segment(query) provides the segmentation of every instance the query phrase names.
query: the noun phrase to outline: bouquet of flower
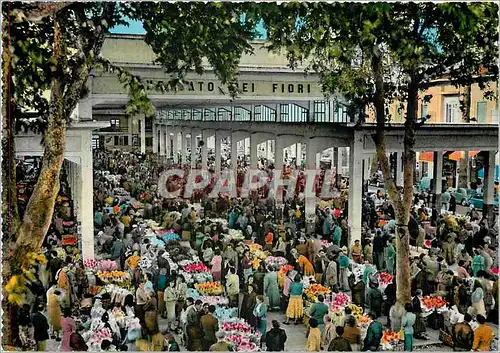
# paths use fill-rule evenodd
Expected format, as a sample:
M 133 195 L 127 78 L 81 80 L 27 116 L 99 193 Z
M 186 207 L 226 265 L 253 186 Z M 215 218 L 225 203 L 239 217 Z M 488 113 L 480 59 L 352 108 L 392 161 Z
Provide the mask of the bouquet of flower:
M 141 257 L 137 255 L 133 255 L 128 258 L 125 263 L 129 266 L 128 267 L 132 269 L 136 269 L 138 266 L 141 259 Z
M 196 283 L 194 286 L 197 291 L 202 295 L 221 295 L 224 291 L 224 290 L 220 282 L 206 282 L 204 283 Z
M 366 315 L 362 315 L 357 318 L 357 326 L 361 329 L 367 329 L 373 320 L 368 316 Z
M 433 297 L 428 296 L 424 296 L 422 299 L 422 303 L 424 306 L 426 310 L 438 309 L 446 305 L 447 303 L 443 298 L 439 296 Z
M 383 334 L 381 341 L 383 351 L 384 350 L 392 350 L 395 344 L 396 345 L 399 341 L 399 334 L 396 332 L 390 330 L 386 330 Z
M 335 306 L 339 306 L 344 307 L 352 302 L 351 301 L 351 300 L 347 294 L 343 293 L 336 293 L 332 304 Z
M 116 307 L 112 310 L 112 311 L 111 315 L 120 327 L 123 327 L 125 318 L 125 314 L 120 308 Z
M 198 298 L 204 303 L 211 305 L 218 306 L 225 305 L 229 304 L 229 300 L 227 297 L 223 296 L 209 296 L 203 295 Z
M 123 284 L 130 281 L 130 274 L 126 272 L 120 271 L 109 271 L 103 272 L 99 271 L 96 275 L 102 282 L 106 283 L 110 283 Z
M 391 283 L 392 283 L 393 279 L 393 276 L 390 274 L 386 272 L 381 272 L 378 277 L 379 281 L 380 284 L 386 286 Z
M 252 252 L 253 257 L 261 260 L 265 260 L 267 258 L 267 254 L 263 251 L 259 249 L 256 250 Z
M 116 262 L 111 260 L 102 260 L 98 262 L 97 267 L 98 271 L 106 272 L 107 271 L 113 271 L 117 270 L 118 267 Z
M 284 266 L 288 262 L 284 257 L 280 257 L 268 256 L 265 260 L 266 264 L 276 266 L 274 267 L 279 267 Z
M 308 298 L 312 301 L 316 301 L 317 297 L 320 295 L 325 295 L 331 292 L 330 289 L 319 284 L 311 284 L 309 287 L 304 290 L 304 292 Z
M 227 340 L 232 343 L 236 346 L 236 351 L 256 351 L 258 347 L 247 338 L 243 336 L 239 335 L 227 335 Z
M 228 240 L 244 240 L 244 236 L 242 231 L 240 230 L 232 229 L 228 229 L 227 233 L 229 234 L 224 235 L 224 238 Z
M 86 270 L 95 270 L 97 268 L 97 264 L 98 264 L 96 260 L 92 258 L 91 258 L 84 260 L 84 262 L 83 263 Z
M 492 273 L 498 276 L 499 272 L 499 268 L 497 267 L 492 267 L 491 270 Z
M 192 276 L 192 282 L 201 283 L 208 282 L 212 282 L 213 280 L 212 274 L 209 272 L 203 272 L 201 273 L 195 273 L 191 274 Z
M 206 265 L 201 262 L 200 262 L 192 264 L 183 266 L 184 271 L 188 273 L 197 272 L 210 272 L 210 270 Z
M 332 320 L 332 323 L 336 326 L 342 326 L 344 323 L 344 316 L 345 314 L 344 307 L 336 305 L 332 305 L 331 307 L 330 305 L 329 315 Z
M 181 238 L 178 234 L 171 232 L 173 233 L 166 233 L 162 235 L 162 240 L 166 243 L 172 240 L 181 240 Z
M 220 218 L 210 218 L 206 221 L 213 223 L 218 223 L 222 225 L 223 227 L 227 226 L 228 222 L 227 220 Z
M 327 249 L 331 247 L 334 244 L 332 243 L 327 241 L 329 240 L 322 240 L 321 243 L 323 247 Z
M 223 322 L 220 328 L 224 331 L 233 333 L 237 333 L 250 334 L 252 330 L 252 328 L 248 323 L 243 320 L 237 320 L 239 321 L 231 322 Z
M 259 258 L 254 257 L 251 262 L 253 270 L 254 269 L 258 269 L 260 265 L 261 261 Z
M 112 335 L 111 331 L 107 328 L 104 328 L 93 332 L 91 337 L 90 338 L 89 342 L 91 346 L 95 345 L 99 345 L 103 342 L 101 341 L 107 340 L 112 341 Z
M 232 318 L 238 317 L 238 313 L 237 308 L 227 308 L 219 306 L 217 306 L 214 314 L 216 318 L 217 318 L 219 322 L 226 322 L 230 320 Z
M 355 304 L 352 303 L 347 306 L 351 309 L 351 311 L 353 316 L 357 319 L 363 315 L 363 308 L 360 307 Z
M 253 252 L 257 250 L 261 250 L 262 248 L 263 247 L 259 244 L 254 243 L 246 245 L 248 246 L 250 252 Z

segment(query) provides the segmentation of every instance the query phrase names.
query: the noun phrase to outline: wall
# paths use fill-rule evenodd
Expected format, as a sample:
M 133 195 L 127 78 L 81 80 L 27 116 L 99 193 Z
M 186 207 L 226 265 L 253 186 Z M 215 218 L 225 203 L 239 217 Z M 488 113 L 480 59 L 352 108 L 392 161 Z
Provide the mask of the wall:
M 419 96 L 418 117 L 422 117 L 422 98 L 427 95 L 432 95 L 432 99 L 427 106 L 427 114 L 431 116 L 431 117 L 428 123 L 445 123 L 444 110 L 444 98 L 447 96 L 460 96 L 464 92 L 464 88 L 457 88 L 448 84 L 444 83 L 430 88 L 428 90 L 421 92 Z M 483 101 L 487 102 L 486 115 L 486 119 L 485 123 L 498 123 L 498 120 L 494 121 L 492 115 L 496 107 L 498 110 L 498 102 L 494 100 L 486 100 L 483 96 L 483 92 L 476 83 L 471 87 L 471 98 L 470 117 L 477 117 L 477 103 Z M 397 118 L 397 102 L 393 102 L 389 108 L 394 122 L 403 122 L 404 118 L 404 111 L 401 117 Z M 375 122 L 375 117 L 373 109 L 368 110 L 368 121 Z M 498 92 L 498 88 L 496 84 L 492 83 L 492 88 L 496 92 Z M 461 116 L 457 119 L 457 123 L 462 123 Z

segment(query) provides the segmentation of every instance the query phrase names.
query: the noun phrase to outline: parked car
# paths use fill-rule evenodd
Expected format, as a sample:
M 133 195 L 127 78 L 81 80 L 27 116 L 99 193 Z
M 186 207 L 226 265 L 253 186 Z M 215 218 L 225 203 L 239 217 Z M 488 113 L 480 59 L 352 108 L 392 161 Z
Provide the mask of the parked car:
M 468 200 L 468 205 L 473 205 L 475 209 L 480 210 L 484 209 L 483 208 L 483 194 L 481 193 L 474 193 Z M 498 195 L 495 195 L 493 203 L 494 210 L 498 210 L 499 203 L 499 199 Z
M 460 204 L 466 207 L 468 199 L 474 194 L 475 194 L 475 190 L 471 189 L 461 188 L 457 188 L 459 189 L 454 190 L 454 196 L 457 204 Z

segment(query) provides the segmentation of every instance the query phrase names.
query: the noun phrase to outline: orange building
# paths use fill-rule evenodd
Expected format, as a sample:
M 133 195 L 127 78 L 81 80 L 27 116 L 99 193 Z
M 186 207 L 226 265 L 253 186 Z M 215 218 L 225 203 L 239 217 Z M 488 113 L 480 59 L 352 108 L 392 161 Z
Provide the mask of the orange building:
M 448 79 L 438 80 L 433 82 L 433 86 L 419 95 L 418 117 L 422 117 L 426 115 L 430 115 L 430 119 L 426 123 L 464 123 L 460 106 L 460 101 L 465 90 L 464 86 L 459 88 L 449 84 Z M 498 115 L 498 101 L 484 98 L 483 92 L 476 83 L 471 88 L 471 95 L 470 118 L 474 117 L 477 120 L 470 123 L 479 123 L 498 124 L 499 120 Z M 390 107 L 391 121 L 396 123 L 404 121 L 405 110 L 400 111 L 398 102 L 393 102 Z M 427 95 L 432 95 L 431 101 L 427 103 L 423 103 L 423 97 Z M 369 115 L 369 121 L 374 121 L 374 111 L 370 108 Z M 499 90 L 496 82 L 491 82 L 491 88 L 496 92 Z

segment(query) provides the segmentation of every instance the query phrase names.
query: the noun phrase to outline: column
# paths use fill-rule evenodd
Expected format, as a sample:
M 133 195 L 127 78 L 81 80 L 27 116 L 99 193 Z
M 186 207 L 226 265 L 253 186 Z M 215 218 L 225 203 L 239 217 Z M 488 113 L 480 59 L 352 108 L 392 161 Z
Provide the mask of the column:
M 143 116 L 140 120 L 140 133 L 141 149 L 141 153 L 144 154 L 146 153 L 146 130 L 145 117 Z
M 234 139 L 235 135 L 234 132 L 231 136 L 231 169 L 232 171 L 236 171 L 238 166 L 238 142 L 239 142 L 235 137 Z
M 187 159 L 188 153 L 188 142 L 187 135 L 186 131 L 182 131 L 182 135 L 181 133 L 182 139 L 182 164 L 187 164 L 187 163 L 188 157 Z
M 403 172 L 402 153 L 400 152 L 395 152 L 396 158 L 395 157 L 396 163 L 396 169 L 395 178 L 396 186 L 402 186 L 404 185 L 403 176 Z
M 307 142 L 306 151 L 306 164 L 308 169 L 317 169 L 317 147 L 313 139 L 309 139 Z
M 196 132 L 192 130 L 191 133 L 191 168 L 194 169 L 196 168 L 197 162 L 196 164 L 197 156 L 197 134 Z
M 258 167 L 258 160 L 257 153 L 258 141 L 254 133 L 250 137 L 250 161 L 251 169 L 256 170 Z
M 274 161 L 275 169 L 283 169 L 283 150 L 285 146 L 284 145 L 284 140 L 283 138 L 277 137 L 275 140 L 275 150 Z
M 466 155 L 465 156 L 467 164 L 466 167 L 466 188 L 470 188 L 470 184 L 471 180 L 470 181 L 471 169 L 471 159 L 469 156 L 469 151 L 465 151 Z
M 214 163 L 215 168 L 214 173 L 218 176 L 220 175 L 221 169 L 221 137 L 216 131 L 215 138 L 215 165 Z
M 493 226 L 494 218 L 494 210 L 493 206 L 494 198 L 494 188 L 495 166 L 495 157 L 496 151 L 488 151 L 484 153 L 484 164 L 483 162 L 484 169 L 483 192 L 483 217 L 487 218 L 489 226 Z
M 159 152 L 160 156 L 165 156 L 166 152 L 166 138 L 167 140 L 166 131 L 166 126 L 165 126 L 161 124 L 158 126 L 160 134 L 159 140 L 160 138 L 160 150 Z
M 335 148 L 333 147 L 330 149 L 332 150 L 331 153 L 331 168 L 330 168 L 332 171 L 335 167 L 336 156 L 335 153 Z
M 362 218 L 361 214 L 362 204 L 362 175 L 363 145 L 363 139 L 361 134 L 355 131 L 353 140 L 351 142 L 349 157 L 349 189 L 348 212 L 348 220 L 350 228 L 350 233 L 349 248 L 353 245 L 355 240 L 361 240 L 361 224 Z
M 342 175 L 343 157 L 343 147 L 338 147 L 337 150 L 337 173 L 339 176 Z
M 442 180 L 443 158 L 443 151 L 434 151 L 433 175 L 434 185 L 433 184 L 434 202 L 434 206 L 439 214 L 441 213 L 442 203 L 441 199 L 442 191 Z
M 133 122 L 135 118 L 131 116 L 129 116 L 127 117 L 128 135 L 128 140 L 129 146 L 133 146 L 133 133 L 135 133 L 134 129 L 134 125 Z
M 172 129 L 169 129 L 168 125 L 165 125 L 164 128 L 164 133 L 163 137 L 165 146 L 165 154 L 169 159 L 171 156 L 171 141 L 170 130 Z
M 82 131 L 82 141 L 81 170 L 80 179 L 81 185 L 79 189 L 80 193 L 79 217 L 82 241 L 82 255 L 83 259 L 94 258 L 94 245 L 93 204 L 93 167 L 92 144 L 92 131 Z
M 156 122 L 154 121 L 153 120 L 152 129 L 152 150 L 154 154 L 158 154 L 158 141 L 157 134 L 158 134 Z
M 333 150 L 333 154 L 332 159 L 333 157 L 332 163 L 336 164 L 335 165 L 335 184 L 337 188 L 339 188 L 340 182 L 340 168 L 339 159 L 340 147 L 334 147 Z
M 206 170 L 207 170 L 208 166 L 208 139 L 211 135 L 206 131 L 202 131 L 202 138 L 203 144 L 201 150 L 201 158 L 202 162 L 201 169 Z
M 173 136 L 172 151 L 172 155 L 173 163 L 177 164 L 179 162 L 178 155 L 178 149 L 179 151 L 178 144 L 178 130 L 175 128 L 173 128 Z
M 301 166 L 302 152 L 302 144 L 301 142 L 297 142 L 296 147 L 296 163 L 297 167 L 299 167 Z

